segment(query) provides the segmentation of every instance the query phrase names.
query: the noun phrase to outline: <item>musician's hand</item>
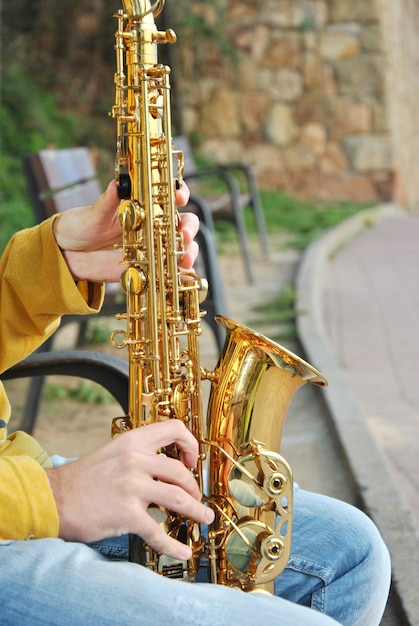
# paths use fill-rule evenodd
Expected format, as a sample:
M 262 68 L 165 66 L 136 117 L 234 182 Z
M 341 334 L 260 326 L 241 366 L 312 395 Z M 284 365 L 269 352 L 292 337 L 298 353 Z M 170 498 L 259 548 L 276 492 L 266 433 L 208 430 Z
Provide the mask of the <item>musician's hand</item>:
M 132 430 L 117 437 L 104 447 L 76 461 L 47 470 L 59 517 L 59 536 L 66 540 L 88 542 L 121 535 L 129 532 L 139 535 L 152 547 L 159 552 L 183 560 L 190 558 L 192 550 L 173 538 L 169 537 L 147 512 L 147 507 L 152 503 L 204 524 L 211 523 L 214 517 L 213 511 L 201 503 L 201 496 L 198 486 L 189 469 L 197 465 L 198 444 L 188 429 L 178 420 L 173 419 Z M 174 442 L 182 452 L 182 462 L 156 453 L 160 449 Z
M 112 181 L 106 190 L 93 205 L 75 208 L 61 213 L 54 223 L 54 233 L 57 243 L 61 249 L 68 266 L 75 279 L 80 280 L 90 280 L 96 282 L 115 282 L 119 280 L 121 273 L 121 249 L 114 249 L 114 244 L 121 241 L 121 227 L 117 214 L 117 209 L 120 201 L 118 196 L 116 182 Z M 186 213 L 181 217 L 184 228 L 184 239 L 188 247 L 181 265 L 187 268 L 191 266 L 197 254 L 197 244 L 192 241 L 198 229 L 198 221 L 196 217 Z M 189 189 L 185 183 L 176 193 L 177 206 L 184 206 L 189 200 Z

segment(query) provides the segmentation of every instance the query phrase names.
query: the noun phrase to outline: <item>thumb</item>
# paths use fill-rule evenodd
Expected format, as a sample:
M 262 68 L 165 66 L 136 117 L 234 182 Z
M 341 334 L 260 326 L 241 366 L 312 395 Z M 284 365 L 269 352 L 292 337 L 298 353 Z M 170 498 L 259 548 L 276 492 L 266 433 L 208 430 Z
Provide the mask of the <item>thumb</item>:
M 118 190 L 116 181 L 112 180 L 108 185 L 108 186 L 104 193 L 103 192 L 94 205 L 92 205 L 92 209 L 102 216 L 108 215 L 110 213 L 115 213 L 120 201 L 118 194 Z

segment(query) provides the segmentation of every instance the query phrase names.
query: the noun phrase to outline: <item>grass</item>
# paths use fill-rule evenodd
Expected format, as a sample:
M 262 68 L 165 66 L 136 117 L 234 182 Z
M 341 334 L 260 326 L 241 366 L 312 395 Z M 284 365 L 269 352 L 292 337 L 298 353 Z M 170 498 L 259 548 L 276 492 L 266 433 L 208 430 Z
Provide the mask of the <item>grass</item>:
M 115 401 L 111 394 L 100 385 L 83 380 L 78 380 L 76 387 L 69 387 L 62 385 L 47 383 L 45 390 L 45 401 L 62 400 L 72 400 L 81 403 L 101 404 L 101 405 L 114 403 Z
M 358 203 L 345 201 L 323 202 L 308 199 L 300 199 L 273 191 L 261 191 L 261 198 L 269 232 L 282 231 L 289 234 L 289 246 L 299 250 L 305 249 L 307 245 L 328 229 L 337 225 L 349 217 L 371 206 L 366 203 Z

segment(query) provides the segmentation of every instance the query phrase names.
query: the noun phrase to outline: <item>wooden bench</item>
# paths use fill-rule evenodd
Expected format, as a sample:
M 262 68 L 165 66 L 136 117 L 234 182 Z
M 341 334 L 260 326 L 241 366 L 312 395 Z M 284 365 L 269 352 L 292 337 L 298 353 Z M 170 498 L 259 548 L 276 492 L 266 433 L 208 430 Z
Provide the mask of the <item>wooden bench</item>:
M 247 279 L 250 283 L 254 282 L 254 275 L 251 262 L 251 258 L 243 212 L 248 207 L 253 213 L 258 230 L 262 253 L 265 259 L 270 256 L 265 220 L 255 173 L 252 167 L 243 163 L 219 164 L 213 167 L 198 169 L 196 165 L 191 147 L 187 137 L 179 136 L 174 139 L 175 149 L 183 152 L 184 158 L 184 178 L 193 193 L 200 195 L 198 181 L 214 179 L 223 181 L 226 191 L 215 197 L 205 197 L 205 201 L 209 208 L 214 220 L 224 220 L 233 223 L 237 231 L 241 247 Z M 245 190 L 241 192 L 238 181 L 240 176 L 245 182 Z
M 39 223 L 54 214 L 76 206 L 89 205 L 96 200 L 102 191 L 90 150 L 84 146 L 66 149 L 47 149 L 28 155 L 24 158 L 24 168 L 36 222 Z M 193 210 L 203 219 L 197 238 L 200 248 L 200 254 L 197 263 L 201 274 L 207 278 L 210 287 L 208 296 L 204 304 L 207 314 L 204 319 L 209 325 L 214 335 L 218 350 L 221 351 L 224 340 L 224 331 L 215 321 L 215 316 L 220 314 L 225 315 L 226 311 L 216 253 L 214 236 L 208 221 L 208 210 L 199 198 L 195 198 L 184 210 Z M 33 430 L 41 399 L 44 380 L 42 376 L 31 380 L 22 420 L 28 433 Z M 121 295 L 119 283 L 106 285 L 105 300 L 99 316 L 113 316 L 125 309 L 125 300 Z M 79 326 L 77 346 L 82 345 L 85 339 L 89 321 L 96 316 L 79 316 L 69 315 L 62 318 L 62 326 L 74 321 Z M 39 349 L 44 352 L 53 348 L 54 335 Z

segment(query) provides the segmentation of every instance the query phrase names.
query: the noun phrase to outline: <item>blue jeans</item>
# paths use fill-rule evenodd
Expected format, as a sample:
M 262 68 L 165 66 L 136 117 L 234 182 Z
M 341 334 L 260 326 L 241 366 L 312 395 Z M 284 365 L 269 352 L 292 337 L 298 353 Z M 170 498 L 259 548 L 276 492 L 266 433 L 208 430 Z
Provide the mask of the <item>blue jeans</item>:
M 348 504 L 326 497 L 310 493 L 297 488 L 295 494 L 292 556 L 286 568 L 275 582 L 276 596 L 248 594 L 226 587 L 206 583 L 188 584 L 162 577 L 139 565 L 106 557 L 125 558 L 127 549 L 125 537 L 88 546 L 55 539 L 0 542 L 0 557 L 1 625 L 106 626 L 144 624 L 148 625 L 211 626 L 236 624 L 253 626 L 259 622 L 284 626 L 331 626 L 337 622 L 347 626 L 378 626 L 386 604 L 390 582 L 390 564 L 388 552 L 376 528 L 364 514 Z

